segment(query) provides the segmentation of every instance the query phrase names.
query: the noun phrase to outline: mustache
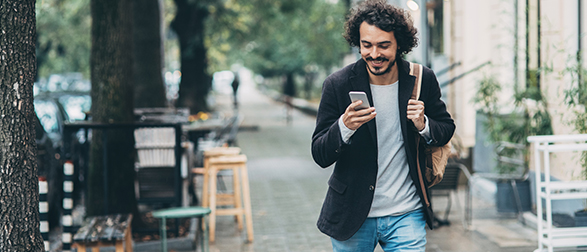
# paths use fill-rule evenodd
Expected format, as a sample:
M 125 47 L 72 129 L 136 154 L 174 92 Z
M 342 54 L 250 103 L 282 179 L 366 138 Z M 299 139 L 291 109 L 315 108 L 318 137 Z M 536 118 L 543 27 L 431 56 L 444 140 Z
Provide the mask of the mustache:
M 389 61 L 389 59 L 383 57 L 379 57 L 375 59 L 374 59 L 371 57 L 367 57 L 366 60 L 371 61 L 377 60 L 378 61 Z

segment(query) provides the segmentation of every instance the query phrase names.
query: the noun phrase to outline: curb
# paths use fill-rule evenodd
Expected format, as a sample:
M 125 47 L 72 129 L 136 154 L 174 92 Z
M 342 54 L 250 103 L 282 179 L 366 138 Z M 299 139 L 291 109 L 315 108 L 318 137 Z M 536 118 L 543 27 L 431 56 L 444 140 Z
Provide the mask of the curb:
M 294 108 L 299 110 L 304 113 L 312 116 L 316 116 L 317 114 L 318 108 L 318 104 L 312 103 L 304 99 L 300 98 L 292 98 L 292 105 Z M 276 91 L 272 90 L 265 90 L 264 93 L 266 95 L 272 99 L 278 102 L 285 103 L 285 96 Z

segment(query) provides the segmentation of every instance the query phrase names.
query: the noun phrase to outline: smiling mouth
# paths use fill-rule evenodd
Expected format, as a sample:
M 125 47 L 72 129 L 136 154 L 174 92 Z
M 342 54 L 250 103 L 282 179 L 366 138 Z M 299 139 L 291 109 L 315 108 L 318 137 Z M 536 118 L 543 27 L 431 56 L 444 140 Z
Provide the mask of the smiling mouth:
M 378 58 L 376 59 L 367 59 L 374 65 L 380 65 L 384 63 L 385 61 L 389 61 L 387 59 L 383 58 Z

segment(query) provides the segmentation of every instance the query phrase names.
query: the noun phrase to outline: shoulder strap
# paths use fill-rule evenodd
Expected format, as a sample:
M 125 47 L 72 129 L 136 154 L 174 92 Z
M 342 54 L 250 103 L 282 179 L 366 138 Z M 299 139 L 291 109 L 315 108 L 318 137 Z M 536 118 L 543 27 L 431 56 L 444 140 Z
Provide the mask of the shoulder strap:
M 415 78 L 416 76 L 415 83 L 411 97 L 411 99 L 419 99 L 421 89 L 422 73 L 422 65 L 415 63 L 410 62 L 410 75 L 415 76 Z

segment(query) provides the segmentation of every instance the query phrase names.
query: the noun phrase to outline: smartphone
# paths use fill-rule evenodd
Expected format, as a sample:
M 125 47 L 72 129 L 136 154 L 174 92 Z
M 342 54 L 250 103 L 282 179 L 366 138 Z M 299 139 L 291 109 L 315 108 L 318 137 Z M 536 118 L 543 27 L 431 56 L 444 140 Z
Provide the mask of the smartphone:
M 370 106 L 366 93 L 361 91 L 350 91 L 349 94 L 349 96 L 352 102 L 354 102 L 358 100 L 362 100 L 362 104 L 356 107 L 355 110 L 359 110 L 369 108 Z

